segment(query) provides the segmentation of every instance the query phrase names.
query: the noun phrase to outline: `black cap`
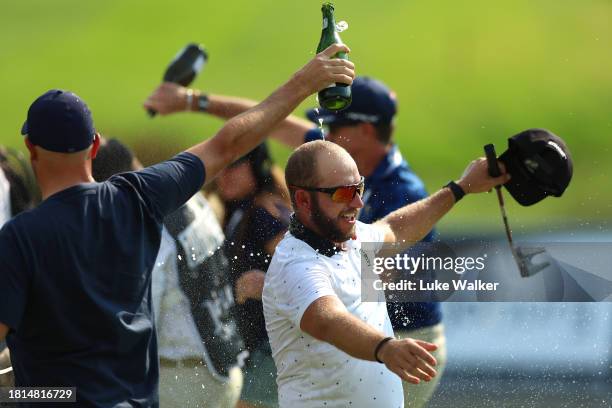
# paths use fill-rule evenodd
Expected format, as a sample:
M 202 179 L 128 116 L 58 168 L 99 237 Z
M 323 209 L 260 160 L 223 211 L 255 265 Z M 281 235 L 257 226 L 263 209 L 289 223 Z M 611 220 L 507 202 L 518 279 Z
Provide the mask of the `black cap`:
M 306 115 L 308 119 L 315 123 L 322 119 L 324 124 L 350 125 L 365 122 L 375 124 L 390 124 L 392 121 L 397 111 L 397 105 L 395 94 L 383 83 L 375 79 L 368 77 L 356 77 L 352 84 L 352 102 L 350 106 L 341 111 L 331 111 L 321 108 L 314 108 L 307 111 Z
M 94 139 L 95 130 L 91 113 L 85 102 L 72 92 L 54 89 L 45 93 L 34 101 L 28 110 L 27 119 L 22 128 L 21 134 L 27 136 L 31 143 L 53 152 L 70 153 L 83 150 L 91 145 Z
M 562 139 L 545 129 L 528 129 L 508 139 L 508 148 L 499 158 L 505 165 L 512 178 L 504 186 L 516 201 L 523 206 L 530 206 L 550 195 L 560 197 L 568 186 L 573 174 L 573 165 L 570 152 Z

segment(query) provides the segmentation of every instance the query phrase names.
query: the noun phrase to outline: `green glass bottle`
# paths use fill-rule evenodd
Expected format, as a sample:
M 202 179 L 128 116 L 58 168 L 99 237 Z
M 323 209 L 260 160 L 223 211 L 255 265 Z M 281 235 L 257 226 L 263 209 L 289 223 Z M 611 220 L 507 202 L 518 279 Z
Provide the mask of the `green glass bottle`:
M 318 100 L 321 107 L 328 110 L 335 111 L 342 110 L 350 106 L 352 98 L 351 86 L 341 83 L 336 83 L 322 90 L 318 94 Z M 318 54 L 333 44 L 343 44 L 336 29 L 336 24 L 334 16 L 334 7 L 332 3 L 324 3 L 322 6 L 323 23 L 321 37 L 317 49 Z M 334 57 L 348 60 L 347 54 L 343 52 L 339 52 Z

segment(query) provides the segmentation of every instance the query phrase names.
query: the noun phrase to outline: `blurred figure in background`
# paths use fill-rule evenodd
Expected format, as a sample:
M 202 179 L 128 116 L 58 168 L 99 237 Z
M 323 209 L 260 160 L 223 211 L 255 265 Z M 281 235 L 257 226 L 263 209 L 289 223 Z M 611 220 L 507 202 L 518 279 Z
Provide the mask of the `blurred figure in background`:
M 281 169 L 272 162 L 266 144 L 261 145 L 224 170 L 216 181 L 217 190 L 226 208 L 224 223 L 227 253 L 231 264 L 231 279 L 236 300 L 236 316 L 240 333 L 244 339 L 250 356 L 246 363 L 243 389 L 238 407 L 263 407 L 270 408 L 278 406 L 276 379 L 276 368 L 273 360 L 266 330 L 261 299 L 265 275 L 276 246 L 287 230 L 290 214 L 288 197 Z
M 199 192 L 183 206 L 165 218 L 160 248 L 152 275 L 152 296 L 158 336 L 158 353 L 160 357 L 160 407 L 233 407 L 238 400 L 242 384 L 242 373 L 239 367 L 246 356 L 243 351 L 243 343 L 237 331 L 235 322 L 230 316 L 233 303 L 231 287 L 228 281 L 229 264 L 222 248 L 224 237 L 220 226 L 203 195 Z M 115 174 L 138 169 L 142 167 L 129 148 L 116 139 L 102 140 L 97 157 L 92 164 L 94 178 L 98 181 L 103 181 Z
M 36 185 L 32 169 L 24 155 L 20 152 L 0 146 L 0 227 L 11 218 L 21 212 L 34 207 L 40 200 L 40 193 Z M 0 386 L 12 386 L 14 383 L 14 376 L 11 368 L 10 353 L 4 341 L 0 341 Z
M 33 208 L 40 200 L 40 192 L 36 184 L 32 168 L 27 159 L 22 153 L 12 149 L 0 146 L 0 228 L 9 219 L 23 211 Z

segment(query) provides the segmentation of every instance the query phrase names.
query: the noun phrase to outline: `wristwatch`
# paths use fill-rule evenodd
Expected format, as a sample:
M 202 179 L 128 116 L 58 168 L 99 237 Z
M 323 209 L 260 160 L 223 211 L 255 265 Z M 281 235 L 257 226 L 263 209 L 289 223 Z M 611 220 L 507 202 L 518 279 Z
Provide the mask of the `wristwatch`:
M 197 99 L 197 110 L 201 112 L 205 112 L 207 109 L 209 105 L 209 100 L 206 94 L 200 94 Z

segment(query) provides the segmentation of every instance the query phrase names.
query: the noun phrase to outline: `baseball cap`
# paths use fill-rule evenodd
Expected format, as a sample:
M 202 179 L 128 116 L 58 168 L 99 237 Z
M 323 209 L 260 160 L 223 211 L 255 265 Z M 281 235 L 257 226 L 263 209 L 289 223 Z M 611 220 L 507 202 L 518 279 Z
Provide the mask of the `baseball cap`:
M 397 105 L 395 94 L 383 83 L 373 78 L 360 76 L 355 78 L 352 84 L 352 102 L 349 107 L 341 111 L 331 111 L 321 108 L 313 108 L 306 112 L 307 118 L 313 122 L 318 124 L 319 119 L 323 119 L 323 124 L 350 125 L 365 122 L 375 124 L 390 124 L 397 111 Z
M 550 195 L 560 197 L 568 186 L 573 174 L 573 165 L 571 155 L 565 143 L 562 139 L 546 129 L 528 129 L 508 139 L 508 148 L 499 158 L 505 165 L 512 178 L 504 186 L 516 201 L 523 206 L 530 206 Z
M 91 113 L 84 101 L 74 93 L 57 89 L 53 89 L 45 93 L 34 101 L 28 110 L 27 119 L 22 128 L 21 134 L 27 136 L 31 143 L 53 152 L 70 153 L 82 150 L 90 146 L 94 138 L 95 130 Z

